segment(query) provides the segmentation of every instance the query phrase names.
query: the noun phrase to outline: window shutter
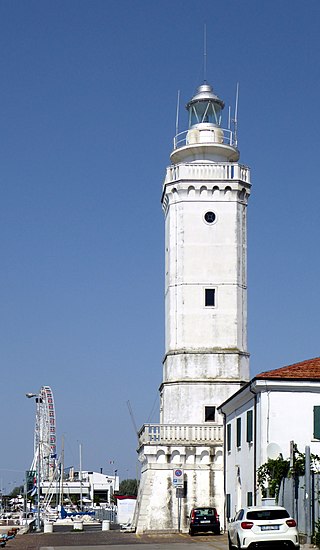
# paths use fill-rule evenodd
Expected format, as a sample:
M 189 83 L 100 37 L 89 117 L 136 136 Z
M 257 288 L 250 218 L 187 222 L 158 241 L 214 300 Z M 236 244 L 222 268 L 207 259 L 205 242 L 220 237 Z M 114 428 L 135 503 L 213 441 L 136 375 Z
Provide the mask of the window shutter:
M 231 424 L 227 424 L 227 451 L 231 451 Z
M 315 439 L 320 439 L 320 406 L 314 406 L 313 410 L 314 422 L 314 434 L 313 434 Z
M 250 410 L 248 411 L 247 412 L 247 429 L 246 440 L 249 444 L 250 443 L 253 441 L 253 412 L 254 411 Z
M 228 520 L 231 518 L 231 496 L 230 494 L 226 494 L 226 516 Z
M 237 447 L 241 447 L 241 418 L 237 418 L 236 429 L 236 435 Z

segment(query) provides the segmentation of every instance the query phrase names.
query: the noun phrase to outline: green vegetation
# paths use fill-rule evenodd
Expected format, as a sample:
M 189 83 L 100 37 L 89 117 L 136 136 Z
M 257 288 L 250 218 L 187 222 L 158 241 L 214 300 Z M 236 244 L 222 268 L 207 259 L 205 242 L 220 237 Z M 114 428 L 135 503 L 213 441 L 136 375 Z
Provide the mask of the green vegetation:
M 138 483 L 136 479 L 126 479 L 122 481 L 121 480 L 119 487 L 119 491 L 117 494 L 120 496 L 137 496 L 138 488 Z
M 315 524 L 315 531 L 313 539 L 313 543 L 319 548 L 320 548 L 320 521 L 317 521 Z
M 284 460 L 281 455 L 276 459 L 268 459 L 268 461 L 259 467 L 257 471 L 257 480 L 259 488 L 261 489 L 262 495 L 264 497 L 268 496 L 277 499 L 278 497 L 282 479 L 288 476 L 290 468 L 290 460 Z
M 9 495 L 9 496 L 13 498 L 18 496 L 19 495 L 23 495 L 24 493 L 24 487 L 25 486 L 21 485 L 13 488 L 13 489 Z
M 295 444 L 293 455 L 293 466 L 290 468 L 290 459 L 284 460 L 281 454 L 277 459 L 268 459 L 268 461 L 259 467 L 257 471 L 257 482 L 263 497 L 267 496 L 278 499 L 282 479 L 289 477 L 303 476 L 305 472 L 305 454 L 298 451 L 297 447 Z M 320 457 L 311 453 L 310 458 L 311 470 L 315 472 L 320 471 Z

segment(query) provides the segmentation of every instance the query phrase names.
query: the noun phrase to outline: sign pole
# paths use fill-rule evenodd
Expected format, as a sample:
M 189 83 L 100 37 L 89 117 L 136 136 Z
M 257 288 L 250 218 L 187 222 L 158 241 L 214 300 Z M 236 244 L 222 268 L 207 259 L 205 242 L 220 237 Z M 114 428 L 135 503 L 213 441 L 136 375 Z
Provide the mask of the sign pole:
M 180 468 L 175 468 L 173 471 L 173 485 L 176 489 L 176 493 L 178 508 L 178 530 L 180 533 L 181 527 L 181 507 L 182 509 L 181 502 L 182 494 L 184 486 L 184 473 L 182 469 Z

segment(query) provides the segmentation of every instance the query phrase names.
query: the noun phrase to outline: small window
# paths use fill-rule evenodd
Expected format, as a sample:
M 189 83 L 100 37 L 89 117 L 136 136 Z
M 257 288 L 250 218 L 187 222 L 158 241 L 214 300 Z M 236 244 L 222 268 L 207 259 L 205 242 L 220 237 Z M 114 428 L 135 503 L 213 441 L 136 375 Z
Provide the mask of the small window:
M 210 211 L 209 211 L 205 213 L 204 218 L 207 223 L 210 224 L 214 223 L 216 216 L 214 212 Z
M 241 418 L 237 418 L 236 427 L 236 439 L 238 449 L 240 446 L 241 448 Z
M 215 289 L 211 289 L 205 289 L 205 306 L 208 307 L 214 307 L 215 305 Z
M 314 431 L 313 435 L 315 439 L 320 439 L 320 406 L 314 406 L 313 410 L 314 422 Z
M 205 409 L 205 422 L 211 422 L 215 421 L 215 407 L 211 406 L 206 406 Z
M 247 505 L 248 507 L 252 506 L 253 503 L 252 492 L 247 492 Z
M 246 440 L 249 444 L 250 443 L 253 441 L 253 412 L 254 411 L 250 410 L 248 411 L 247 412 L 247 425 Z
M 231 450 L 231 424 L 227 424 L 227 451 L 230 452 Z

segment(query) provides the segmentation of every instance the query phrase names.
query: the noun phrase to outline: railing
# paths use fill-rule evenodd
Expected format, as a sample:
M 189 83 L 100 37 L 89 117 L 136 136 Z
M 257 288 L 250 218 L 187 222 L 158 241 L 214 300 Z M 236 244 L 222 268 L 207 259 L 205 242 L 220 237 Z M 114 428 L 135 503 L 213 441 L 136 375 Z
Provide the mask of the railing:
M 195 443 L 202 444 L 222 444 L 223 438 L 223 426 L 219 424 L 213 425 L 200 425 L 178 424 L 144 424 L 138 435 L 140 445 L 145 444 L 170 444 L 175 443 L 186 444 Z
M 165 184 L 180 180 L 239 180 L 250 184 L 250 171 L 248 167 L 237 163 L 204 163 L 206 164 L 198 163 L 184 163 L 182 164 L 177 164 L 169 166 L 167 169 L 165 180 Z
M 214 142 L 223 144 L 231 146 L 235 148 L 237 147 L 237 140 L 234 132 L 228 129 L 224 129 L 219 127 L 211 127 L 205 126 L 202 128 L 197 128 L 202 136 L 205 132 L 209 136 L 208 143 L 212 144 Z M 192 136 L 192 129 L 191 129 L 176 134 L 173 140 L 175 150 L 191 143 L 188 138 Z M 200 138 L 199 144 L 205 144 L 204 138 Z M 191 139 L 193 143 L 197 143 Z

